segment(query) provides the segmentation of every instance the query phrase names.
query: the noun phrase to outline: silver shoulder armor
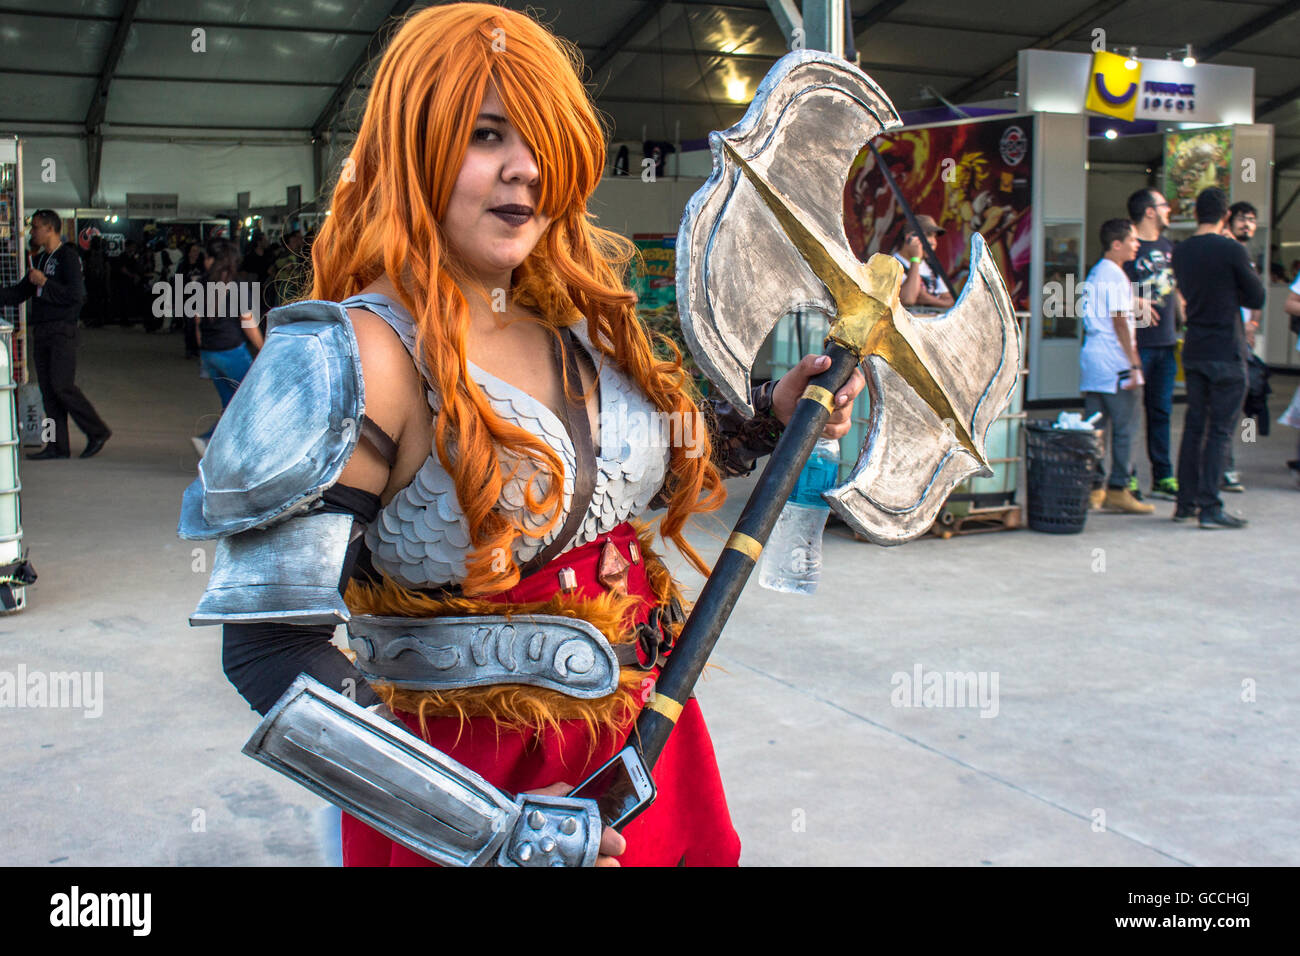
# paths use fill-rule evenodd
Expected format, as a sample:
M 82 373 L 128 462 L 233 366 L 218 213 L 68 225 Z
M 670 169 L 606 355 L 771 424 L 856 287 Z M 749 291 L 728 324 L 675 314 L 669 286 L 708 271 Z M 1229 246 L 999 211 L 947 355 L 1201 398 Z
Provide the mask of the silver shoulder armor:
M 532 794 L 513 796 L 496 788 L 481 776 L 399 726 L 368 711 L 304 674 L 298 677 L 264 719 L 245 745 L 244 753 L 277 770 L 397 842 L 433 861 L 448 866 L 592 866 L 597 858 L 602 827 L 596 802 L 590 799 Z
M 342 623 L 350 617 L 337 591 L 352 528 L 350 514 L 314 513 L 324 492 L 336 483 L 358 440 L 364 405 L 364 389 L 357 341 L 345 309 L 337 303 L 305 300 L 269 312 L 267 341 L 220 420 L 199 467 L 199 475 L 184 493 L 177 535 L 190 540 L 218 539 L 210 585 L 190 621 L 195 624 L 284 619 L 303 624 Z
M 185 491 L 178 532 L 182 538 L 204 540 L 267 526 L 282 517 L 308 509 L 337 479 L 357 443 L 364 406 L 363 380 L 356 338 L 345 309 L 334 302 L 304 301 L 269 312 L 266 342 L 215 429 L 199 468 L 199 476 Z

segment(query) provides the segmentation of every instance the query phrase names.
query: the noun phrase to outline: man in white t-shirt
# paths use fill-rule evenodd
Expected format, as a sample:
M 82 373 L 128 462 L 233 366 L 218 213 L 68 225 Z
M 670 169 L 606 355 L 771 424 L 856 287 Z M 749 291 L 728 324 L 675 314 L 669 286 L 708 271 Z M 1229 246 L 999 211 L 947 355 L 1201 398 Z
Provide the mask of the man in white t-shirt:
M 1083 316 L 1086 334 L 1081 354 L 1081 387 L 1085 400 L 1085 418 L 1099 412 L 1103 414 L 1099 428 L 1111 427 L 1112 467 L 1107 481 L 1102 473 L 1092 495 L 1093 506 L 1134 514 L 1154 514 L 1154 506 L 1138 501 L 1128 488 L 1132 467 L 1132 445 L 1137 429 L 1142 367 L 1135 341 L 1135 310 L 1149 308 L 1143 300 L 1136 298 L 1122 265 L 1135 259 L 1140 243 L 1130 219 L 1110 219 L 1101 226 L 1103 257 L 1091 270 L 1084 284 Z

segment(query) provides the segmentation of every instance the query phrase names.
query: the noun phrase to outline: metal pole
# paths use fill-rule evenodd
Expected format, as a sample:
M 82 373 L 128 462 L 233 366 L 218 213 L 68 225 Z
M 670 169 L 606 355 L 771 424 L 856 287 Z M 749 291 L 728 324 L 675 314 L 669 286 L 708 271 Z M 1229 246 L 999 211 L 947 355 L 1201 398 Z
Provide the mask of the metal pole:
M 934 275 L 940 277 L 951 295 L 956 299 L 956 294 L 946 272 L 942 267 L 933 248 L 930 244 L 918 222 L 909 204 L 899 188 L 882 156 L 873 141 L 869 146 L 879 168 L 896 201 L 902 209 L 911 231 L 919 237 L 924 251 L 924 256 Z

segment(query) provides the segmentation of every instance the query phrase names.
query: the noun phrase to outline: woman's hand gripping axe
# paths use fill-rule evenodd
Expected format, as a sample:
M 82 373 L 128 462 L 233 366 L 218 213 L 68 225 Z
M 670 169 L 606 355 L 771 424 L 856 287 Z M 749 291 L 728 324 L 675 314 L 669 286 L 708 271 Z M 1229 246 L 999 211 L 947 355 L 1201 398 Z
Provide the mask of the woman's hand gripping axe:
M 685 336 L 698 364 L 732 405 L 749 411 L 749 371 L 760 346 L 782 316 L 800 308 L 821 310 L 832 320 L 825 347 L 832 365 L 810 382 L 710 575 L 627 745 L 652 768 L 687 700 L 831 411 L 833 396 L 863 363 L 871 402 L 867 439 L 847 483 L 825 494 L 830 506 L 851 528 L 878 544 L 898 544 L 923 534 L 954 487 L 971 475 L 991 476 L 985 453 L 985 433 L 1012 397 L 1019 369 L 1019 331 L 1006 289 L 979 235 L 973 236 L 970 279 L 950 311 L 932 319 L 912 317 L 898 301 L 903 269 L 892 256 L 875 255 L 865 265 L 853 255 L 843 228 L 843 192 L 850 165 L 865 143 L 900 122 L 890 101 L 869 77 L 841 58 L 814 51 L 795 51 L 775 64 L 739 125 L 711 136 L 713 174 L 688 204 L 677 239 L 677 299 Z

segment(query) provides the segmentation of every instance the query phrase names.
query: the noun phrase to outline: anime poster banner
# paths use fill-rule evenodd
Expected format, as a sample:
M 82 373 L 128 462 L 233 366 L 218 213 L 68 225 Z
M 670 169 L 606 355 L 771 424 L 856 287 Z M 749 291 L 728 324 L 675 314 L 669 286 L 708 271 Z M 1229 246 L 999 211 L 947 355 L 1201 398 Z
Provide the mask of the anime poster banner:
M 936 254 L 958 293 L 968 273 L 971 236 L 978 231 L 985 239 L 1017 309 L 1028 309 L 1029 269 L 1032 250 L 1031 225 L 1032 118 L 1018 117 L 895 131 L 876 138 L 876 146 L 914 212 L 932 217 L 945 232 L 935 240 Z M 900 245 L 906 221 L 868 147 L 863 149 L 851 166 L 845 189 L 845 230 L 852 250 L 863 262 L 877 252 L 891 253 Z
M 1175 221 L 1195 221 L 1195 197 L 1206 188 L 1216 186 L 1231 195 L 1230 171 L 1232 162 L 1232 130 L 1227 127 L 1168 133 L 1165 138 L 1164 165 L 1164 192 L 1171 205 L 1170 218 Z
M 638 298 L 638 310 L 642 312 L 656 312 L 676 308 L 675 252 L 676 234 L 637 234 L 632 237 L 638 252 L 633 264 L 631 286 Z

